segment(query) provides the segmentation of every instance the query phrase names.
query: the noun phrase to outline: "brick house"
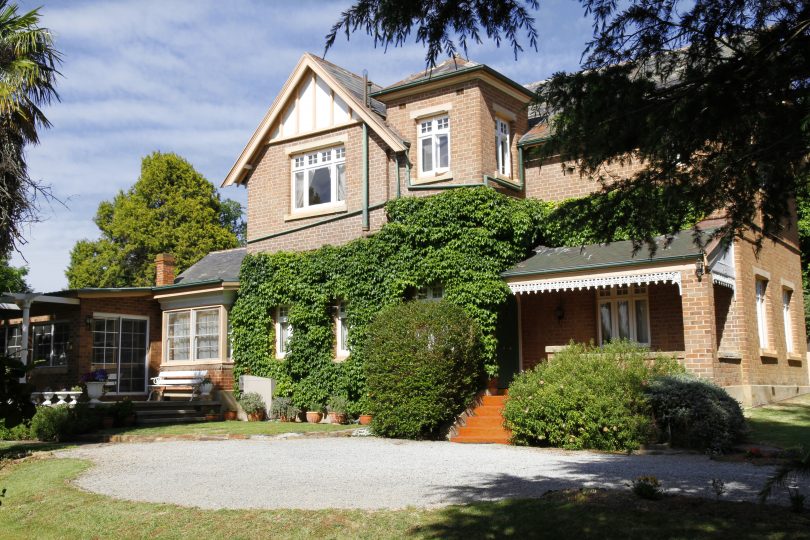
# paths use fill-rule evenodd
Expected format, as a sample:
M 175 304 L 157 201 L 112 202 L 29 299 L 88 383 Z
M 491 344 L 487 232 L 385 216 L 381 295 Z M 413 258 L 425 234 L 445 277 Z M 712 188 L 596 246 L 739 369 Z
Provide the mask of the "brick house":
M 229 389 L 232 380 L 227 338 L 227 313 L 238 287 L 239 264 L 246 253 L 315 249 L 327 244 L 338 245 L 379 230 L 385 221 L 384 203 L 400 196 L 427 196 L 462 186 L 487 186 L 509 196 L 557 201 L 590 194 L 599 184 L 578 174 L 575 164 L 529 159 L 528 150 L 543 143 L 548 128 L 536 121 L 529 106 L 535 87 L 522 85 L 483 65 L 456 56 L 427 72 L 419 72 L 385 88 L 311 54 L 303 55 L 221 185 L 248 188 L 247 248 L 210 254 L 174 280 L 170 258 L 159 261 L 156 288 L 94 291 L 68 291 L 47 296 L 79 301 L 58 308 L 73 311 L 76 367 L 47 366 L 68 383 L 97 359 L 98 321 L 106 313 L 125 313 L 148 318 L 144 371 L 205 366 L 222 389 Z M 515 342 L 501 360 L 501 384 L 507 384 L 513 373 L 548 359 L 570 340 L 596 343 L 622 336 L 678 356 L 690 371 L 719 382 L 745 404 L 764 403 L 809 391 L 799 246 L 795 218 L 782 237 L 766 239 L 759 252 L 748 236 L 729 243 L 714 241 L 699 251 L 687 230 L 651 256 L 646 250 L 635 255 L 629 242 L 553 249 L 538 246 L 533 256 L 502 274 L 514 294 L 499 337 Z M 61 316 L 40 299 L 29 315 L 53 321 Z M 275 316 L 280 351 L 288 328 L 282 310 Z M 441 296 L 441 287 L 424 290 L 425 296 Z M 6 311 L 6 332 L 17 323 Z M 342 328 L 339 320 L 336 326 L 338 346 Z M 719 223 L 705 222 L 707 232 Z

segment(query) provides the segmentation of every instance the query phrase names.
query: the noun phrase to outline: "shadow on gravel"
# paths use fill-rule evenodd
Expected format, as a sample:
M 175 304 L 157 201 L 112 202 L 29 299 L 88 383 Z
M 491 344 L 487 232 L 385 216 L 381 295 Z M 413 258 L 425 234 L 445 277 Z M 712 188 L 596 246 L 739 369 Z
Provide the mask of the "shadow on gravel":
M 538 538 L 661 539 L 665 538 L 759 540 L 765 538 L 810 539 L 810 516 L 794 514 L 782 507 L 760 506 L 753 503 L 736 503 L 681 496 L 670 496 L 658 501 L 641 500 L 627 491 L 587 490 L 568 490 L 547 493 L 539 499 L 507 500 L 494 503 L 476 503 L 445 508 L 424 524 L 408 530 L 411 537 L 468 540 L 482 538 Z

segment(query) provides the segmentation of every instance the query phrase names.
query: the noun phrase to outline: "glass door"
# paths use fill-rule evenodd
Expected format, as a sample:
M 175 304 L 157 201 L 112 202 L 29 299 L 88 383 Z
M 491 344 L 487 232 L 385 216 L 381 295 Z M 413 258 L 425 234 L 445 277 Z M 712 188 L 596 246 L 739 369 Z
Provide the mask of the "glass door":
M 118 393 L 145 393 L 148 357 L 148 320 L 124 317 L 98 317 L 93 320 L 93 369 L 105 369 L 109 374 L 108 391 Z

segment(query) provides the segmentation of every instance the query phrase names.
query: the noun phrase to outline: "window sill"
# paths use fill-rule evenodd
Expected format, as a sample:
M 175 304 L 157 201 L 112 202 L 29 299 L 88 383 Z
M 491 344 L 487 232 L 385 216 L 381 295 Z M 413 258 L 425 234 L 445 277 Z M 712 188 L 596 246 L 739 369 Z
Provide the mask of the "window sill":
M 761 349 L 759 353 L 760 357 L 763 358 L 778 358 L 778 355 L 777 351 L 773 350 Z
M 205 360 L 187 361 L 161 361 L 161 367 L 166 366 L 170 367 L 187 366 L 215 365 L 233 365 L 233 360 L 210 359 Z
M 341 202 L 339 203 L 332 203 L 317 207 L 298 211 L 293 211 L 292 213 L 284 215 L 284 221 L 291 221 L 319 216 L 347 212 L 347 206 L 346 202 Z
M 788 360 L 797 361 L 802 361 L 806 359 L 801 355 L 793 353 L 789 353 L 787 356 Z
M 342 363 L 346 361 L 349 357 L 349 354 L 337 354 L 333 359 L 334 364 L 335 363 Z
M 438 175 L 425 177 L 420 177 L 412 180 L 412 185 L 419 185 L 428 184 L 445 181 L 450 181 L 454 178 L 451 171 L 447 171 Z

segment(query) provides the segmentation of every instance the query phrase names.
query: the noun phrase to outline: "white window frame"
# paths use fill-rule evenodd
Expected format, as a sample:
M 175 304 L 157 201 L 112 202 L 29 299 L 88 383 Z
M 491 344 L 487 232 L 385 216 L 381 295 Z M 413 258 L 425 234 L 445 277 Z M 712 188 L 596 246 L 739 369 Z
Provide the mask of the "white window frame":
M 451 141 L 449 115 L 444 114 L 442 115 L 419 119 L 417 123 L 417 152 L 419 177 L 436 176 L 446 173 L 451 169 Z M 438 167 L 439 145 L 438 141 L 440 135 L 446 135 L 447 139 L 447 166 L 443 167 Z M 422 151 L 423 141 L 429 140 L 432 148 L 432 167 L 425 170 L 422 155 Z
M 336 331 L 336 354 L 337 358 L 342 359 L 347 357 L 350 355 L 350 351 L 348 343 L 348 336 L 349 328 L 347 320 L 346 304 L 342 302 L 337 305 L 335 325 Z
M 415 293 L 415 299 L 419 301 L 427 301 L 434 302 L 441 301 L 444 297 L 444 286 L 440 283 L 434 283 L 434 284 L 418 288 Z
M 289 341 L 293 333 L 293 328 L 289 321 L 288 314 L 289 306 L 280 306 L 276 308 L 275 319 L 276 351 L 276 357 L 280 359 L 285 358 L 288 352 Z M 283 331 L 282 325 L 285 325 L 288 331 L 286 340 L 282 339 Z
M 618 303 L 628 301 L 628 313 L 629 339 L 640 345 L 649 347 L 652 341 L 650 321 L 650 305 L 647 285 L 634 285 L 632 286 L 614 286 L 597 289 L 597 327 L 599 344 L 604 345 L 602 330 L 601 310 L 603 305 L 609 305 L 611 312 L 611 335 L 619 338 L 619 318 Z M 648 341 L 639 341 L 637 328 L 636 305 L 637 300 L 646 302 L 645 323 Z
M 768 332 L 767 309 L 767 294 L 768 280 L 757 277 L 755 283 L 755 292 L 756 312 L 758 332 L 759 346 L 760 350 L 768 350 Z
M 496 117 L 495 121 L 496 141 L 496 154 L 497 174 L 511 179 L 512 172 L 511 169 L 511 127 L 509 122 L 503 119 Z M 505 141 L 505 155 L 502 154 L 501 149 Z
M 792 289 L 787 288 L 783 288 L 782 293 L 782 304 L 784 327 L 784 331 L 786 350 L 787 354 L 792 354 L 795 350 L 793 330 L 792 303 L 792 299 L 793 293 Z
M 222 363 L 224 359 L 223 350 L 223 328 L 227 333 L 227 311 L 221 304 L 163 311 L 163 330 L 164 334 L 163 363 L 173 365 L 194 363 L 199 364 Z M 217 353 L 214 358 L 198 358 L 198 344 L 197 325 L 197 313 L 203 311 L 217 311 L 217 333 L 216 337 Z M 187 313 L 189 317 L 189 358 L 169 360 L 169 321 L 172 315 Z M 223 322 L 223 311 L 226 315 Z
M 115 348 L 116 354 L 112 362 L 97 363 L 92 361 L 95 359 L 91 355 L 91 369 L 96 369 L 99 367 L 108 371 L 109 378 L 105 386 L 113 389 L 105 391 L 107 395 L 143 395 L 148 393 L 149 367 L 149 360 L 151 352 L 150 329 L 150 317 L 146 316 L 115 313 L 105 313 L 93 312 L 92 317 L 95 325 L 95 320 L 105 320 L 114 319 L 118 321 L 118 326 L 116 334 L 118 340 Z M 119 383 L 118 378 L 121 356 L 121 324 L 124 319 L 131 320 L 146 321 L 145 332 L 144 377 L 144 391 L 140 392 L 121 392 L 117 391 Z M 115 371 L 108 370 L 106 366 L 111 364 L 115 366 Z
M 345 204 L 347 186 L 346 169 L 346 152 L 344 144 L 339 145 L 299 154 L 291 155 L 291 213 L 300 213 L 315 209 L 329 208 L 331 206 L 340 206 Z M 322 168 L 329 168 L 331 181 L 330 188 L 331 201 L 323 203 L 311 204 L 309 200 L 308 179 L 310 172 Z M 304 188 L 303 203 L 302 207 L 297 207 L 296 177 L 299 173 L 303 175 L 303 184 Z M 338 185 L 338 169 L 339 165 L 343 165 L 344 177 L 343 198 L 339 200 Z
M 31 341 L 30 356 L 30 362 L 35 369 L 44 368 L 56 368 L 67 367 L 70 360 L 70 354 L 65 354 L 65 363 L 54 364 L 54 351 L 55 329 L 56 325 L 65 325 L 68 329 L 67 351 L 72 350 L 72 342 L 73 334 L 70 321 L 64 320 L 57 320 L 55 321 L 49 321 L 30 323 L 29 337 Z M 36 352 L 35 333 L 34 329 L 38 327 L 46 327 L 50 325 L 50 351 L 48 354 L 47 363 L 36 365 L 34 362 L 36 361 L 35 354 Z
M 11 324 L 3 327 L 4 338 L 3 347 L 3 353 L 12 358 L 20 359 L 21 353 L 23 349 L 22 336 L 22 324 Z M 19 345 L 14 346 L 15 350 L 12 352 L 9 351 L 9 338 L 11 329 L 18 329 Z

